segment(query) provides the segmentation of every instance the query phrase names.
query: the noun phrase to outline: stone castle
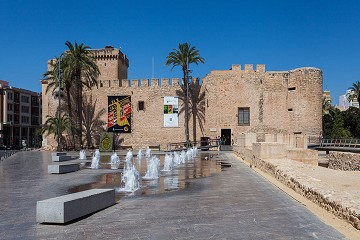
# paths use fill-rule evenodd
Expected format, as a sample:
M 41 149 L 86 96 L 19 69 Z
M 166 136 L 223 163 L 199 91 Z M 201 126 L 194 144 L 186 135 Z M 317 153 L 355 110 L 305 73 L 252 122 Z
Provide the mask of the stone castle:
M 239 136 L 244 133 L 256 133 L 260 142 L 266 133 L 277 134 L 305 134 L 309 136 L 320 136 L 322 129 L 322 70 L 315 68 L 307 67 L 284 71 L 265 71 L 265 64 L 257 64 L 255 70 L 252 64 L 245 64 L 244 69 L 239 65 L 234 65 L 228 70 L 213 70 L 203 78 L 201 88 L 206 93 L 203 106 L 205 111 L 203 131 L 196 123 L 197 141 L 203 136 L 214 138 L 224 135 L 227 144 L 236 143 Z M 165 150 L 168 143 L 181 142 L 185 140 L 184 121 L 184 114 L 180 113 L 178 117 L 178 126 L 164 127 L 164 97 L 176 97 L 176 91 L 181 89 L 182 79 L 127 79 L 128 74 L 129 60 L 119 49 L 108 46 L 103 49 L 93 49 L 101 74 L 98 79 L 99 87 L 88 91 L 97 102 L 96 107 L 97 112 L 103 109 L 108 110 L 108 96 L 131 96 L 131 132 L 120 134 L 120 137 L 124 139 L 122 145 L 137 148 L 141 147 L 159 145 Z M 51 93 L 46 93 L 47 81 L 42 81 L 43 111 L 43 124 L 47 115 L 55 116 L 58 102 Z M 56 146 L 56 142 L 51 135 L 43 140 L 43 146 Z M 192 117 L 189 117 L 190 140 L 193 137 Z M 108 114 L 102 116 L 104 122 L 108 122 Z M 180 99 L 178 105 L 180 110 L 183 104 Z M 49 60 L 48 67 L 50 67 L 53 60 Z

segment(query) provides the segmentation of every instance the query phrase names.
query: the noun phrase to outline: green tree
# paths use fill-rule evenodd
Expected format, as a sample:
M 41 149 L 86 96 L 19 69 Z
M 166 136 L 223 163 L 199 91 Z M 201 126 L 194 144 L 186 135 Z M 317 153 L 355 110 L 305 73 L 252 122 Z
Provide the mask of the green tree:
M 61 143 L 64 142 L 63 133 L 65 132 L 69 135 L 71 135 L 75 128 L 75 126 L 72 120 L 69 116 L 65 114 L 59 118 L 60 117 L 47 116 L 47 119 L 43 126 L 42 130 L 42 134 L 44 134 L 47 136 L 51 134 L 53 134 L 55 139 L 57 140 L 58 150 L 59 151 L 61 151 Z
M 358 138 L 360 138 L 360 109 L 355 107 L 349 107 L 347 110 L 342 112 L 342 116 L 344 121 L 344 127 L 348 130 L 349 130 L 352 136 Z
M 336 109 L 334 112 L 333 117 L 333 123 L 331 133 L 331 137 L 334 138 L 347 138 L 351 137 L 351 135 L 350 131 L 344 128 L 344 121 L 340 110 Z
M 188 83 L 189 65 L 193 63 L 197 65 L 200 63 L 204 63 L 204 58 L 201 57 L 199 51 L 193 46 L 187 43 L 179 43 L 178 48 L 179 49 L 174 48 L 172 52 L 170 52 L 166 59 L 165 65 L 169 66 L 171 65 L 172 66 L 171 71 L 175 66 L 180 66 L 182 69 L 185 89 L 183 89 L 183 91 L 187 89 Z M 189 110 L 188 106 L 189 102 L 185 100 L 185 129 L 186 141 L 188 144 L 189 140 L 189 129 L 188 116 L 189 116 L 188 112 Z
M 349 101 L 353 101 L 355 98 L 360 104 L 360 81 L 357 81 L 348 89 L 351 90 L 349 94 L 347 94 L 348 99 Z
M 332 134 L 333 124 L 333 117 L 329 114 L 324 114 L 322 118 L 322 124 L 323 130 L 322 132 L 323 138 L 331 138 Z
M 188 114 L 188 118 L 192 117 L 193 129 L 193 141 L 197 141 L 197 121 L 199 124 L 200 128 L 202 132 L 204 132 L 205 114 L 205 91 L 202 90 L 202 86 L 200 85 L 198 81 L 193 81 L 188 85 L 189 87 L 189 100 L 190 110 Z M 186 100 L 186 90 L 184 85 L 182 85 L 181 90 L 177 90 L 176 93 L 183 103 L 184 104 Z M 178 113 L 183 113 L 185 108 L 181 108 L 180 112 Z
M 64 78 L 69 82 L 70 88 L 65 91 L 71 93 L 71 88 L 74 87 L 74 97 L 76 104 L 77 123 L 78 135 L 79 142 L 80 148 L 83 144 L 82 137 L 82 112 L 83 101 L 82 96 L 83 88 L 85 87 L 90 89 L 94 86 L 98 86 L 97 83 L 97 79 L 100 74 L 94 55 L 89 51 L 90 47 L 83 44 L 84 43 L 79 44 L 75 43 L 74 45 L 68 41 L 65 44 L 68 48 L 61 64 Z

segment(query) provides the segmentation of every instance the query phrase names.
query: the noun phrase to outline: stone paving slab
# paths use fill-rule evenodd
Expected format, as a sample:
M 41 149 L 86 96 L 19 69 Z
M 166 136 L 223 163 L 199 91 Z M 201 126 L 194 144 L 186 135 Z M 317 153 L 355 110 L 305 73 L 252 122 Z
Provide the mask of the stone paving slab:
M 132 196 L 124 197 L 115 205 L 79 221 L 63 226 L 36 224 L 36 201 L 66 194 L 69 188 L 76 185 L 92 182 L 98 177 L 101 171 L 95 171 L 86 169 L 64 175 L 47 175 L 47 167 L 50 154 L 45 152 L 27 152 L 8 159 L 0 164 L 0 213 L 0 239 L 345 239 L 345 237 L 331 227 L 325 224 L 302 205 L 265 180 L 231 153 L 221 153 L 226 160 L 232 163 L 232 167 L 210 177 L 190 180 L 187 190 L 147 196 Z

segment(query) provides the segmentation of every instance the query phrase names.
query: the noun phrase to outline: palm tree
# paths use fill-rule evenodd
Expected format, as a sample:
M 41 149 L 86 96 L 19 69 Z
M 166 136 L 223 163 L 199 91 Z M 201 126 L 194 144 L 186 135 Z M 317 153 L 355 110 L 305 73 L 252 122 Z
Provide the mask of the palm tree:
M 201 86 L 198 81 L 194 82 L 189 83 L 189 102 L 191 111 L 188 114 L 188 118 L 192 117 L 193 127 L 193 141 L 196 141 L 197 137 L 197 120 L 199 123 L 199 125 L 202 132 L 204 132 L 205 114 L 205 91 L 201 91 Z M 177 90 L 176 93 L 183 102 L 184 104 L 186 101 L 186 90 L 184 84 L 181 88 L 181 90 Z M 178 112 L 180 113 L 184 112 L 184 108 L 183 108 Z
M 322 100 L 322 109 L 323 115 L 328 114 L 330 109 L 332 108 L 331 101 L 331 100 L 325 97 L 323 97 Z
M 54 138 L 57 139 L 58 151 L 61 151 L 61 142 L 63 139 L 63 133 L 65 132 L 69 135 L 71 135 L 74 130 L 75 125 L 74 124 L 72 120 L 69 116 L 65 114 L 64 116 L 58 117 L 47 116 L 47 119 L 42 129 L 42 134 L 44 134 L 47 136 L 51 134 L 54 134 Z
M 349 88 L 350 91 L 351 92 L 347 94 L 347 95 L 349 102 L 354 100 L 355 99 L 357 100 L 360 105 L 360 81 L 355 81 L 357 82 L 353 83 L 352 87 Z
M 198 50 L 193 46 L 187 43 L 179 43 L 178 49 L 174 48 L 172 52 L 170 52 L 166 59 L 165 65 L 169 66 L 172 65 L 171 71 L 174 67 L 178 66 L 182 67 L 185 90 L 183 87 L 182 89 L 186 91 L 186 96 L 189 95 L 187 94 L 188 78 L 189 68 L 188 68 L 190 64 L 195 63 L 197 66 L 199 62 L 204 63 L 204 58 L 201 57 Z M 188 104 L 187 97 L 186 97 L 185 104 L 185 128 L 186 142 L 189 143 L 189 132 L 188 115 L 189 117 L 188 110 Z
M 84 97 L 83 108 L 83 115 L 82 113 L 83 121 L 83 126 L 82 130 L 85 135 L 86 145 L 87 143 L 87 148 L 89 148 L 94 145 L 93 144 L 93 140 L 98 136 L 100 136 L 100 132 L 105 130 L 104 129 L 104 125 L 107 123 L 105 121 L 101 120 L 101 116 L 105 114 L 107 112 L 104 108 L 97 112 L 95 111 L 97 100 L 94 102 L 91 94 L 89 97 L 85 95 Z
M 62 62 L 63 67 L 63 73 L 64 79 L 68 79 L 71 83 L 75 90 L 74 99 L 76 99 L 77 112 L 77 118 L 79 142 L 80 148 L 83 144 L 82 139 L 82 95 L 83 87 L 92 88 L 93 86 L 97 86 L 97 79 L 100 74 L 99 68 L 98 68 L 95 57 L 89 52 L 90 46 L 85 46 L 82 42 L 79 46 L 75 41 L 75 46 L 68 41 L 65 43 L 68 48 Z M 72 90 L 70 88 L 66 90 L 69 92 Z

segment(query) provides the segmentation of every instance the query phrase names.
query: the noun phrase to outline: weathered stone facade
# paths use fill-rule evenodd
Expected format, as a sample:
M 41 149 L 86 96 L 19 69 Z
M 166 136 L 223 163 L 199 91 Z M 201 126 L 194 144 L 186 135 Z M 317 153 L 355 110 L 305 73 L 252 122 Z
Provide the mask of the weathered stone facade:
M 223 129 L 227 130 L 226 134 L 234 141 L 239 134 L 247 132 L 268 133 L 299 133 L 311 135 L 319 135 L 322 127 L 321 117 L 322 113 L 321 99 L 322 93 L 322 71 L 315 68 L 301 68 L 288 71 L 274 72 L 265 72 L 265 65 L 260 64 L 254 71 L 252 65 L 246 65 L 243 71 L 239 65 L 233 65 L 230 70 L 218 71 L 213 71 L 203 79 L 202 90 L 206 91 L 205 108 L 205 130 L 203 134 L 197 125 L 197 141 L 202 136 L 216 137 L 224 134 Z M 161 145 L 161 149 L 166 149 L 168 143 L 185 141 L 184 126 L 184 115 L 180 113 L 178 127 L 164 127 L 164 96 L 176 96 L 176 90 L 180 89 L 181 79 L 158 79 L 130 80 L 126 79 L 129 62 L 125 55 L 117 49 L 109 48 L 94 50 L 101 74 L 99 78 L 99 88 L 84 92 L 92 95 L 93 99 L 97 99 L 96 111 L 103 109 L 107 110 L 108 96 L 115 96 L 130 95 L 132 102 L 132 132 L 127 134 L 120 134 L 124 140 L 123 145 L 136 148 L 148 146 Z M 43 80 L 43 123 L 47 115 L 55 115 L 58 101 L 50 94 L 45 93 L 47 82 Z M 242 106 L 250 109 L 250 123 L 244 126 L 238 124 L 238 110 Z M 44 146 L 56 146 L 55 140 L 50 136 L 43 142 Z M 138 101 L 144 101 L 145 110 L 138 110 Z M 189 118 L 190 137 L 192 140 L 192 122 Z M 183 104 L 179 98 L 179 109 Z M 106 113 L 103 120 L 107 121 Z
M 207 129 L 206 135 L 214 137 L 220 133 L 219 129 L 231 129 L 231 132 L 236 136 L 242 133 L 252 132 L 275 133 L 298 133 L 318 136 L 322 130 L 322 108 L 321 104 L 322 90 L 322 74 L 321 70 L 314 68 L 300 68 L 288 71 L 274 72 L 266 72 L 263 64 L 258 65 L 254 71 L 252 64 L 246 64 L 243 71 L 239 65 L 233 65 L 230 70 L 217 71 L 213 71 L 204 78 L 203 83 L 207 92 L 207 111 L 206 115 Z M 250 112 L 250 124 L 246 125 L 242 125 L 238 123 L 238 108 L 249 108 Z

